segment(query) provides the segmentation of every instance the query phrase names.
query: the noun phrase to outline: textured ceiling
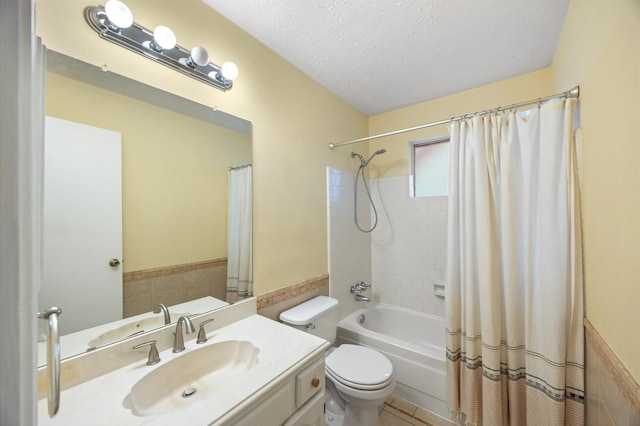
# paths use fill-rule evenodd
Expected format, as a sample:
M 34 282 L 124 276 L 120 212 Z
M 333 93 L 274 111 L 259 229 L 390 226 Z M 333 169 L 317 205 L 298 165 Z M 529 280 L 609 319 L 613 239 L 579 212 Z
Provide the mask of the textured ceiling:
M 540 69 L 550 65 L 564 20 L 569 0 L 234 0 L 203 0 L 209 5 L 355 108 L 370 116 L 411 105 Z

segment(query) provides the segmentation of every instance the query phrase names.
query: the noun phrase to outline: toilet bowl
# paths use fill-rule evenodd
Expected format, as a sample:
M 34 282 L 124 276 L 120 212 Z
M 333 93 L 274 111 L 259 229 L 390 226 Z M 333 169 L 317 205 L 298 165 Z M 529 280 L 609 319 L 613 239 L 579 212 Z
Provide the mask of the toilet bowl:
M 362 346 L 347 344 L 343 344 L 337 348 L 325 358 L 325 373 L 327 380 L 331 381 L 337 393 L 345 402 L 344 425 L 378 425 L 378 409 L 392 393 L 395 387 L 392 364 L 384 355 L 370 348 Z
M 344 344 L 327 352 L 325 359 L 325 375 L 327 380 L 326 397 L 326 424 L 334 426 L 378 426 L 378 409 L 392 393 L 395 387 L 392 364 L 384 355 L 373 349 L 358 345 Z M 337 314 L 338 300 L 325 296 L 319 296 L 280 314 L 280 320 L 286 324 L 304 331 L 324 338 L 334 344 L 338 321 Z

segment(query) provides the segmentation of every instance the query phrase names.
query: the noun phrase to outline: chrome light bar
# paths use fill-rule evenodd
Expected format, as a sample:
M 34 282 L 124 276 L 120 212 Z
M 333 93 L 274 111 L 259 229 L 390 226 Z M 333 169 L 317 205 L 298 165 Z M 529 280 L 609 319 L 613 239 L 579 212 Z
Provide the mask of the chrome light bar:
M 134 22 L 126 28 L 119 27 L 110 22 L 104 6 L 90 6 L 85 9 L 85 17 L 89 25 L 103 38 L 118 45 L 162 64 L 195 79 L 224 91 L 230 90 L 233 86 L 233 80 L 224 77 L 222 67 L 208 61 L 208 55 L 203 47 L 197 47 L 190 51 L 177 44 L 171 49 L 161 49 L 154 41 L 154 35 L 152 31 Z M 192 58 L 192 53 L 198 48 L 198 59 Z

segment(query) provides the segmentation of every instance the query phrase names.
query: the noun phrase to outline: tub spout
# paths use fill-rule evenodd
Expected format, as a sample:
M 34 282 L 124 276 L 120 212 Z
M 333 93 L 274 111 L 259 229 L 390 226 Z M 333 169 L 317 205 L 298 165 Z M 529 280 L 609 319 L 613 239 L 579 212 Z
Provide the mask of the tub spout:
M 355 300 L 358 301 L 370 302 L 370 298 L 366 296 L 364 296 L 360 294 L 355 294 Z

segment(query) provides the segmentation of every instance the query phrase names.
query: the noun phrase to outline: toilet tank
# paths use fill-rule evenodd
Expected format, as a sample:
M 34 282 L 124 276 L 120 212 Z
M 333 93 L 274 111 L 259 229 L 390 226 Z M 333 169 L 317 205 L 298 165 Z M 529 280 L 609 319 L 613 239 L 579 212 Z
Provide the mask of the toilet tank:
M 338 301 L 333 298 L 325 296 L 318 296 L 281 313 L 279 317 L 283 323 L 327 340 L 332 344 L 335 342 L 338 320 Z

